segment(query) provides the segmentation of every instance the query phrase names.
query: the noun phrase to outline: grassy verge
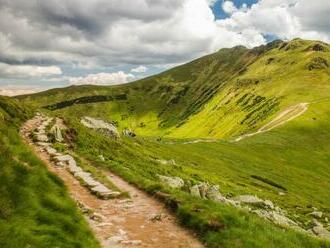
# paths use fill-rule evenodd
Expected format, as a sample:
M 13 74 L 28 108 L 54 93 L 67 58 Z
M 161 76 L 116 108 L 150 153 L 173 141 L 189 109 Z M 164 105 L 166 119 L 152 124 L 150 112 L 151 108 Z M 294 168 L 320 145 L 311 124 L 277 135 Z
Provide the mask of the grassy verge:
M 184 145 L 165 145 L 142 137 L 134 139 L 124 138 L 120 140 L 113 140 L 103 136 L 95 131 L 84 128 L 73 118 L 69 124 L 77 130 L 77 135 L 74 148 L 76 153 L 94 162 L 95 166 L 107 168 L 121 176 L 126 180 L 136 185 L 140 188 L 158 197 L 165 202 L 170 209 L 177 215 L 182 224 L 196 231 L 208 247 L 330 247 L 329 242 L 319 240 L 291 230 L 279 227 L 252 214 L 229 206 L 195 198 L 183 191 L 172 190 L 161 185 L 158 181 L 157 174 L 173 176 L 178 175 L 187 181 L 195 182 L 200 181 L 209 181 L 213 183 L 221 183 L 221 188 L 235 193 L 250 193 L 259 192 L 261 188 L 265 191 L 260 194 L 272 200 L 279 198 L 277 191 L 286 188 L 291 191 L 296 184 L 291 185 L 273 180 L 266 180 L 266 185 L 256 186 L 251 181 L 269 177 L 261 172 L 265 173 L 265 168 L 260 168 L 256 171 L 252 171 L 253 164 L 245 170 L 236 171 L 232 168 L 229 162 L 241 161 L 245 159 L 245 163 L 256 163 L 254 153 L 246 157 L 242 156 L 243 149 L 248 149 L 246 145 L 233 144 L 218 142 L 217 144 L 203 143 Z M 176 165 L 165 165 L 157 163 L 156 159 L 170 159 L 175 158 Z M 304 203 L 309 201 L 309 192 L 307 187 L 300 196 Z M 289 193 L 288 197 L 290 204 L 295 202 L 297 195 Z M 235 178 L 242 179 L 243 188 L 231 180 Z M 258 138 L 254 149 L 260 148 Z M 220 158 L 214 156 L 215 152 L 224 157 Z M 104 157 L 105 161 L 99 160 L 99 154 Z M 255 174 L 260 176 L 256 179 L 250 176 Z M 269 185 L 270 181 L 277 186 Z M 266 161 L 262 156 L 260 160 Z
M 99 243 L 94 237 L 82 215 L 78 211 L 75 202 L 71 200 L 62 181 L 53 174 L 48 172 L 45 166 L 21 140 L 19 136 L 17 127 L 19 118 L 14 119 L 4 113 L 5 118 L 0 123 L 0 216 L 0 247 L 11 248 L 25 247 L 34 248 L 44 247 L 77 248 L 95 248 L 99 247 Z M 5 113 L 2 108 L 0 112 Z

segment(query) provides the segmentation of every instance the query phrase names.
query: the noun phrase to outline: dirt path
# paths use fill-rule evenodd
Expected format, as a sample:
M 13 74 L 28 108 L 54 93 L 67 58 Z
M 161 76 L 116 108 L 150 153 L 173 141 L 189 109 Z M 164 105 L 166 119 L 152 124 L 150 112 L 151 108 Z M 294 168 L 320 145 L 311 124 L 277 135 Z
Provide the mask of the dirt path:
M 245 138 L 249 137 L 271 130 L 292 120 L 303 114 L 308 108 L 308 103 L 300 103 L 298 104 L 290 107 L 281 112 L 279 115 L 259 129 L 258 131 L 253 133 L 247 134 L 240 136 L 235 139 L 235 143 Z
M 92 229 L 104 248 L 130 247 L 135 246 L 141 247 L 164 248 L 178 248 L 182 247 L 189 248 L 198 248 L 203 246 L 192 233 L 186 230 L 179 225 L 173 215 L 165 208 L 163 204 L 140 190 L 129 184 L 119 177 L 107 171 L 107 175 L 114 184 L 123 191 L 127 191 L 131 195 L 131 199 L 120 199 L 102 200 L 93 195 L 84 187 L 63 167 L 56 166 L 52 163 L 48 154 L 33 143 L 29 137 L 29 133 L 40 125 L 40 120 L 35 118 L 26 122 L 21 129 L 21 134 L 25 141 L 30 144 L 38 156 L 46 163 L 49 170 L 59 176 L 65 183 L 73 199 L 79 202 L 88 209 L 92 209 L 95 213 L 86 217 Z

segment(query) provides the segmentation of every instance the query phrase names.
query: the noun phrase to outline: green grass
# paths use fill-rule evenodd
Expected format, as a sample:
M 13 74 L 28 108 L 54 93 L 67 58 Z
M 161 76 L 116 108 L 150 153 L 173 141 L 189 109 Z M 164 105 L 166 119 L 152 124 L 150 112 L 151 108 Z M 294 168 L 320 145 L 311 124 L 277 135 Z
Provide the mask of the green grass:
M 78 211 L 75 202 L 71 200 L 63 183 L 58 177 L 47 171 L 45 166 L 22 141 L 18 133 L 18 124 L 30 115 L 25 110 L 17 107 L 18 102 L 5 98 L 0 97 L 0 111 L 5 118 L 0 121 L 0 222 L 0 247 L 12 248 L 25 247 L 58 247 L 95 248 L 100 246 L 93 236 L 86 222 L 82 216 Z
M 321 42 L 296 39 L 289 42 L 275 42 L 251 50 L 241 47 L 225 49 L 162 73 L 130 84 L 112 87 L 85 86 L 56 89 L 33 95 L 18 97 L 23 102 L 37 108 L 78 98 L 88 97 L 126 95 L 126 100 L 77 104 L 52 111 L 43 110 L 50 114 L 64 117 L 76 134 L 72 147 L 75 152 L 91 162 L 97 167 L 110 169 L 153 195 L 160 191 L 169 194 L 162 198 L 177 215 L 184 225 L 196 230 L 209 247 L 330 247 L 329 242 L 321 241 L 287 229 L 283 229 L 253 215 L 228 206 L 194 198 L 189 195 L 186 188 L 182 191 L 171 190 L 159 184 L 157 174 L 182 177 L 188 184 L 204 181 L 220 185 L 221 192 L 226 195 L 255 194 L 264 199 L 269 199 L 288 212 L 289 217 L 310 228 L 312 207 L 317 207 L 330 219 L 330 166 L 330 69 L 324 61 L 330 61 L 330 52 L 315 51 L 313 46 L 320 45 L 329 51 L 330 45 Z M 132 129 L 138 134 L 136 139 L 125 138 L 112 140 L 82 126 L 79 122 L 81 117 L 87 115 L 118 123 L 119 131 L 127 127 Z M 302 102 L 310 103 L 308 110 L 302 115 L 280 127 L 236 142 L 232 142 L 237 136 L 257 130 L 287 108 Z M 182 144 L 187 140 L 193 140 L 199 138 L 211 138 L 218 141 L 211 143 Z M 176 160 L 176 165 L 164 165 L 157 163 L 156 159 Z M 106 161 L 98 159 L 101 152 Z M 284 197 L 278 194 L 285 191 Z

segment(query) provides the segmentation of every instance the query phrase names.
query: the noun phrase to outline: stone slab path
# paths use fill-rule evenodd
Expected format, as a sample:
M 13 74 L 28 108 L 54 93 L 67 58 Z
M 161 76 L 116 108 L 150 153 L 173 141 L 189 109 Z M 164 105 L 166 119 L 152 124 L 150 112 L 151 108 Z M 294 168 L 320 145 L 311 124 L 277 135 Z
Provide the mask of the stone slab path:
M 106 172 L 109 178 L 120 190 L 128 192 L 132 198 L 122 199 L 117 198 L 105 200 L 98 198 L 94 195 L 86 188 L 80 184 L 78 180 L 66 169 L 60 166 L 56 166 L 51 160 L 49 155 L 45 149 L 42 149 L 31 140 L 30 133 L 42 124 L 41 117 L 35 117 L 24 124 L 21 129 L 21 134 L 25 141 L 33 148 L 35 152 L 45 163 L 50 171 L 56 174 L 63 180 L 69 191 L 72 198 L 78 202 L 82 207 L 83 211 L 92 210 L 93 213 L 85 216 L 91 228 L 99 240 L 104 248 L 130 247 L 177 248 L 199 248 L 204 247 L 194 234 L 185 229 L 178 224 L 174 216 L 167 210 L 163 204 L 125 181 L 121 178 L 109 172 Z

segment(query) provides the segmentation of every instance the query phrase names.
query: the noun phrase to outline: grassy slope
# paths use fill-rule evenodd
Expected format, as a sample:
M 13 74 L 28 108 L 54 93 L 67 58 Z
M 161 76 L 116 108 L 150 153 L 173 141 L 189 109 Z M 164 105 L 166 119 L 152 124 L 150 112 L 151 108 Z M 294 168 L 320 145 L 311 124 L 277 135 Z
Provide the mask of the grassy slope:
M 8 98 L 0 97 L 0 200 L 0 247 L 12 248 L 21 247 L 99 247 L 97 242 L 91 233 L 84 219 L 77 211 L 75 203 L 70 199 L 61 180 L 46 170 L 45 166 L 20 139 L 18 132 L 18 125 L 30 115 L 17 102 Z
M 226 49 L 164 73 L 129 85 L 114 87 L 99 87 L 87 86 L 53 90 L 23 98 L 27 102 L 40 106 L 91 94 L 116 94 L 124 92 L 128 95 L 128 101 L 78 105 L 52 112 L 67 118 L 78 133 L 76 149 L 79 153 L 96 162 L 100 150 L 107 159 L 106 163 L 100 163 L 100 166 L 107 166 L 142 187 L 152 191 L 159 189 L 156 174 L 177 175 L 192 181 L 208 181 L 221 186 L 221 192 L 235 194 L 252 193 L 271 200 L 288 211 L 291 217 L 309 226 L 311 218 L 304 215 L 312 211 L 310 204 L 320 209 L 329 217 L 330 197 L 328 189 L 330 185 L 329 126 L 330 117 L 329 106 L 329 67 L 309 70 L 312 60 L 321 57 L 329 61 L 329 45 L 322 44 L 328 52 L 310 50 L 318 42 L 295 40 L 288 43 L 275 43 L 251 51 L 238 47 L 233 54 Z M 187 224 L 199 230 L 210 245 L 222 244 L 226 247 L 319 247 L 321 244 L 290 232 L 284 235 L 280 229 L 270 226 L 259 219 L 230 208 L 192 199 L 180 192 L 172 194 L 183 202 L 177 212 Z M 119 128 L 131 127 L 141 136 L 166 135 L 173 138 L 190 138 L 205 137 L 230 139 L 240 134 L 253 131 L 267 122 L 283 109 L 301 102 L 310 102 L 309 110 L 305 114 L 281 127 L 265 133 L 234 143 L 223 140 L 216 143 L 180 144 L 169 145 L 161 142 L 155 142 L 152 138 L 124 139 L 118 143 L 107 139 L 84 128 L 79 123 L 79 117 L 85 115 L 98 116 L 104 119 L 119 121 Z M 268 179 L 287 189 L 286 197 L 279 196 L 278 192 L 283 190 L 251 177 L 252 175 Z M 178 166 L 173 167 L 157 164 L 153 158 L 176 159 Z M 224 230 L 209 232 L 211 228 L 207 223 L 215 220 L 226 224 Z M 205 210 L 197 213 L 191 210 L 196 206 Z M 185 87 L 189 87 L 185 94 L 180 93 Z M 196 106 L 196 102 L 200 102 L 202 106 Z M 314 68 L 321 64 L 313 63 Z M 139 127 L 142 121 L 146 126 Z M 179 100 L 170 101 L 179 96 Z

